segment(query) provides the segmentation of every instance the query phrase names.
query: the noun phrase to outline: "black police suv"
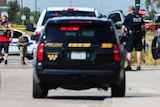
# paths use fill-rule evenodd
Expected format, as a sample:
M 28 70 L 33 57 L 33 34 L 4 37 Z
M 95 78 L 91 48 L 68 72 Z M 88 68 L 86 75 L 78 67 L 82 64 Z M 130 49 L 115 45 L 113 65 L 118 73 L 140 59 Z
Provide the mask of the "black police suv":
M 124 59 L 123 47 L 120 43 L 119 36 L 113 23 L 106 19 L 83 17 L 56 17 L 58 18 L 49 19 L 45 25 L 44 31 L 38 39 L 35 34 L 31 38 L 35 40 L 39 40 L 37 49 L 35 57 L 33 63 L 34 68 L 33 79 L 33 98 L 43 98 L 47 97 L 48 90 L 53 89 L 60 87 L 66 89 L 80 90 L 84 89 L 95 88 L 95 87 L 100 88 L 106 90 L 111 86 L 111 97 L 125 97 L 125 82 Z

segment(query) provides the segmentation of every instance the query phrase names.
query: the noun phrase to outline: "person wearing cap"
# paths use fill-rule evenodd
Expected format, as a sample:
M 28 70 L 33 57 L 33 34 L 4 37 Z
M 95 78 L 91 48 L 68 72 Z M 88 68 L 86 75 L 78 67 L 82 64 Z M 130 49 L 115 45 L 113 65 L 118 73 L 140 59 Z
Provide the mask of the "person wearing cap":
M 3 58 L 1 54 L 0 56 L 0 62 L 2 62 L 4 60 L 4 64 L 7 64 L 8 62 L 7 63 L 8 57 L 9 44 L 12 40 L 13 35 L 13 31 L 11 23 L 8 22 L 8 16 L 7 15 L 3 15 L 1 18 L 0 27 L 0 51 L 1 53 L 4 48 L 5 55 L 4 53 L 4 58 Z
M 128 11 L 128 15 L 126 16 L 124 21 L 122 25 L 121 32 L 121 36 L 124 36 L 125 28 L 127 29 L 127 34 L 128 36 L 126 44 L 127 56 L 128 64 L 126 68 L 125 67 L 126 72 L 128 70 L 132 70 L 131 66 L 132 56 L 132 52 L 134 48 L 136 52 L 137 64 L 137 70 L 141 70 L 141 59 L 142 55 L 141 57 L 142 45 L 142 36 L 143 38 L 142 30 L 144 22 L 142 16 L 137 13 L 136 14 L 135 7 L 133 6 L 129 6 Z

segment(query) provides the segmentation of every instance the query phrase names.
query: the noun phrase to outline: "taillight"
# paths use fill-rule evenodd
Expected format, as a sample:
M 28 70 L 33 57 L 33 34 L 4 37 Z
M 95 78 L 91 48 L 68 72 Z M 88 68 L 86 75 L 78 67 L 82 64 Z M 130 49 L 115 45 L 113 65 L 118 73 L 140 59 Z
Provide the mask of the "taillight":
M 40 32 L 36 32 L 36 36 L 40 36 Z
M 37 59 L 38 61 L 42 61 L 43 60 L 44 48 L 44 43 L 40 43 L 38 46 L 37 55 Z
M 60 30 L 65 31 L 79 31 L 81 29 L 78 27 L 60 27 Z
M 116 44 L 114 44 L 114 61 L 120 61 L 120 49 L 118 45 Z
M 74 8 L 68 8 L 68 11 L 74 11 Z

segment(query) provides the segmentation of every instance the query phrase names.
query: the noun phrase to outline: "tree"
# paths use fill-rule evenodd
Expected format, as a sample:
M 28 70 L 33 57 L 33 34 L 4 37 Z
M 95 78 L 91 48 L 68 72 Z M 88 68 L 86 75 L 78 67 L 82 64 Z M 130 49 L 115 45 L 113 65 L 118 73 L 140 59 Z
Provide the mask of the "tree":
M 31 23 L 37 23 L 38 20 L 40 15 L 40 12 L 36 11 L 31 11 L 30 8 L 26 7 L 22 8 L 23 7 L 20 8 L 19 2 L 16 0 L 8 2 L 8 5 L 11 7 L 8 11 L 9 16 L 9 20 L 11 23 L 22 24 L 21 16 L 24 15 L 26 16 L 26 21 L 25 19 L 24 24 Z M 34 18 L 34 20 L 32 21 L 30 20 L 30 16 L 33 16 Z
M 20 10 L 20 6 L 17 0 L 15 0 L 12 2 L 13 1 L 8 2 L 8 5 L 11 7 L 8 11 L 9 17 L 9 21 L 13 23 L 18 23 L 19 19 L 19 18 L 18 14 Z
M 145 4 L 146 2 L 146 9 L 148 13 L 148 18 L 152 19 L 157 12 L 158 14 L 158 10 L 160 7 L 160 0 L 146 0 Z
M 26 17 L 26 21 L 25 19 L 24 24 L 29 23 L 30 22 L 29 18 L 31 13 L 30 8 L 26 7 L 25 7 L 23 8 L 22 8 L 20 12 L 20 16 L 25 15 Z

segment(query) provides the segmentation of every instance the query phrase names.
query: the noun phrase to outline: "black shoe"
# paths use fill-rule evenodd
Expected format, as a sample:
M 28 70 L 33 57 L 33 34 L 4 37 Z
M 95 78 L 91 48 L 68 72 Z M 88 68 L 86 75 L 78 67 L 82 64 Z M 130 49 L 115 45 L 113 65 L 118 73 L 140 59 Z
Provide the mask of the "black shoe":
M 128 65 L 125 69 L 125 71 L 131 71 L 133 69 L 129 66 Z
M 6 59 L 4 62 L 4 64 L 7 64 L 8 63 Z
M 3 56 L 0 60 L 0 63 L 3 62 L 4 58 L 3 60 Z
M 26 65 L 25 61 L 23 64 L 22 62 L 22 65 Z
M 139 66 L 138 65 L 137 70 L 141 70 L 141 67 Z

